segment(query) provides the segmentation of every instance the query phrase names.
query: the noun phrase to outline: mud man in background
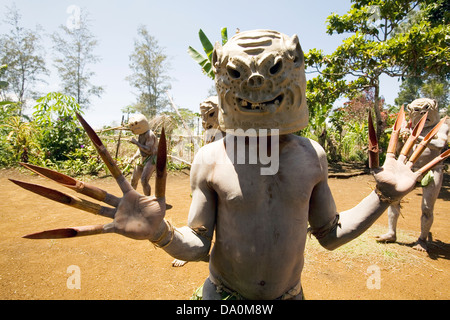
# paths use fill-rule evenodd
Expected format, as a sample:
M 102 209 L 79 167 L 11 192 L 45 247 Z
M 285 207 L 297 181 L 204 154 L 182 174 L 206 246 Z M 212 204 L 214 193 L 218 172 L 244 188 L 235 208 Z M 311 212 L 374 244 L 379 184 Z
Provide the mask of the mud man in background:
M 205 131 L 204 136 L 204 145 L 220 139 L 226 134 L 220 130 L 218 118 L 219 111 L 218 106 L 218 96 L 212 96 L 204 100 L 200 105 L 200 109 L 202 120 L 202 125 Z
M 430 170 L 421 182 L 423 190 L 422 202 L 421 231 L 419 238 L 413 248 L 420 251 L 428 251 L 427 241 L 433 221 L 433 215 L 434 205 L 441 189 L 443 178 L 443 164 L 441 163 Z M 416 141 L 415 149 L 419 146 L 426 136 L 440 120 L 439 116 L 438 107 L 436 100 L 425 98 L 421 98 L 413 101 L 408 107 L 410 118 L 411 128 L 405 128 L 400 134 L 402 138 L 399 142 L 398 147 L 402 148 L 404 143 L 411 133 L 412 128 L 414 128 L 423 116 L 428 112 L 427 119 L 424 125 L 424 129 Z M 449 128 L 447 124 L 443 123 L 440 129 L 429 143 L 425 150 L 415 163 L 414 168 L 418 168 L 431 160 L 440 154 L 441 150 L 446 146 L 449 132 Z M 397 223 L 400 213 L 400 202 L 395 202 L 388 208 L 388 232 L 377 237 L 377 241 L 382 242 L 396 242 L 396 231 Z
M 131 180 L 131 184 L 134 189 L 136 189 L 140 178 L 144 194 L 148 196 L 151 194 L 151 189 L 149 181 L 155 169 L 156 158 L 158 142 L 156 136 L 150 129 L 146 117 L 140 114 L 133 116 L 129 119 L 128 127 L 134 134 L 138 135 L 138 140 L 132 137 L 129 141 L 139 147 L 137 151 L 129 163 L 136 162 Z

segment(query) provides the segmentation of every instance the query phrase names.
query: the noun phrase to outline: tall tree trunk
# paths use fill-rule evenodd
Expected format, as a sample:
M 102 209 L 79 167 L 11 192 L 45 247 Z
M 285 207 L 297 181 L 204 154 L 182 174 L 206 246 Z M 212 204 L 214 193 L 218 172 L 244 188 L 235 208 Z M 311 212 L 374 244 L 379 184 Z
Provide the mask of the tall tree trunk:
M 379 83 L 379 79 L 377 78 L 374 82 L 374 91 L 375 89 L 374 96 L 374 108 L 376 119 L 376 133 L 378 141 L 379 141 L 382 133 L 382 127 L 381 108 L 380 101 L 381 103 L 380 95 L 379 97 L 380 92 Z

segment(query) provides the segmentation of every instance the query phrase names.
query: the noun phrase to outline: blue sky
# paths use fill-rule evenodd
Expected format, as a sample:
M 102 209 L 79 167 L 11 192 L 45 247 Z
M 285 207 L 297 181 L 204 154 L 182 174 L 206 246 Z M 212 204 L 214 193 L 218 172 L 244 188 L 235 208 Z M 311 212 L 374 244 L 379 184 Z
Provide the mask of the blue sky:
M 208 91 L 213 85 L 213 81 L 203 75 L 199 67 L 187 53 L 188 45 L 201 50 L 198 32 L 200 27 L 212 41 L 220 40 L 220 29 L 227 26 L 229 38 L 235 33 L 236 27 L 242 31 L 254 29 L 273 29 L 289 35 L 298 34 L 302 48 L 306 52 L 312 48 L 319 48 L 330 54 L 347 35 L 329 36 L 326 32 L 326 18 L 332 13 L 344 14 L 350 7 L 350 0 L 319 0 L 315 1 L 295 0 L 257 0 L 199 1 L 195 0 L 185 1 L 173 0 L 121 1 L 91 0 L 87 1 L 41 0 L 0 0 L 0 12 L 4 13 L 5 7 L 15 3 L 22 16 L 22 24 L 31 29 L 38 23 L 44 30 L 43 45 L 46 50 L 47 66 L 52 74 L 46 79 L 49 84 L 40 88 L 41 92 L 57 91 L 59 79 L 52 65 L 51 41 L 47 35 L 57 30 L 59 25 L 65 25 L 70 18 L 67 8 L 72 5 L 88 10 L 91 21 L 90 29 L 100 42 L 94 52 L 103 60 L 90 68 L 97 74 L 91 82 L 104 87 L 105 91 L 100 98 L 92 98 L 92 105 L 85 113 L 85 117 L 90 124 L 96 128 L 119 122 L 122 116 L 121 109 L 136 101 L 136 94 L 125 79 L 131 72 L 129 68 L 129 56 L 133 50 L 133 44 L 139 25 L 146 25 L 151 35 L 155 37 L 170 59 L 169 76 L 173 77 L 172 88 L 169 93 L 176 105 L 199 112 L 199 105 L 208 95 Z M 389 104 L 393 104 L 397 95 L 399 82 L 395 79 L 384 77 L 381 82 L 381 93 Z M 5 14 L 0 14 L 0 33 L 6 32 L 7 27 L 3 21 Z

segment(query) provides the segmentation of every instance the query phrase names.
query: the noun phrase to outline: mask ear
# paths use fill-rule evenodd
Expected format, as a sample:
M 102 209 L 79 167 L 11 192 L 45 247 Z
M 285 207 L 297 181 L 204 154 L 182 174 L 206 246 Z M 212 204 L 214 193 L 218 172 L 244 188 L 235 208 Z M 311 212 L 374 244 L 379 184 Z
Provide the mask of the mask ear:
M 407 105 L 407 109 L 410 113 L 414 110 L 411 108 L 411 104 L 409 104 Z
M 438 110 L 438 103 L 436 99 L 432 99 L 432 100 L 434 104 L 433 108 L 437 110 Z
M 217 72 L 217 68 L 219 67 L 222 56 L 223 47 L 222 46 L 219 42 L 216 42 L 213 51 L 211 61 L 212 68 L 214 73 L 216 74 Z
M 299 67 L 303 65 L 304 59 L 304 55 L 297 35 L 294 35 L 288 40 L 287 47 L 289 54 L 289 58 L 290 58 L 294 61 L 295 67 Z

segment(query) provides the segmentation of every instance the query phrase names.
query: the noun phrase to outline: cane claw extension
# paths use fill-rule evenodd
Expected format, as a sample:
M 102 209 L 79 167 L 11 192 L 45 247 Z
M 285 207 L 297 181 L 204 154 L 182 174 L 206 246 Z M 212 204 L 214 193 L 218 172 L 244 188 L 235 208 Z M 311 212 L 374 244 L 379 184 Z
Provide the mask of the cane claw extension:
M 16 180 L 10 179 L 10 181 L 23 188 L 27 190 L 57 202 L 73 207 L 92 213 L 108 217 L 113 218 L 116 210 L 112 208 L 104 207 L 98 204 L 94 203 L 66 194 L 62 192 L 38 185 Z
M 167 149 L 166 141 L 165 132 L 164 128 L 162 128 L 161 134 L 158 145 L 156 167 L 155 190 L 155 194 L 156 198 L 164 198 L 166 189 L 166 177 Z
M 108 152 L 100 139 L 96 133 L 84 119 L 80 114 L 76 113 L 77 118 L 85 130 L 90 139 L 96 148 L 101 157 L 110 171 L 113 176 L 117 179 L 122 174 L 120 170 Z
M 113 176 L 116 180 L 123 193 L 133 190 L 132 186 L 126 180 L 121 171 L 114 160 L 109 153 L 98 136 L 95 132 L 79 113 L 76 113 L 77 118 L 85 130 L 90 139 L 96 148 L 99 154 Z
M 369 134 L 369 168 L 373 169 L 379 167 L 379 149 L 378 142 L 375 129 L 374 129 L 372 117 L 370 110 L 369 112 L 368 124 Z
M 23 236 L 23 238 L 32 239 L 50 239 L 69 238 L 77 236 L 85 236 L 90 235 L 101 234 L 107 232 L 104 225 L 94 225 L 90 226 L 86 226 L 76 227 L 64 228 L 49 230 L 44 231 L 30 234 Z
M 440 162 L 444 160 L 449 157 L 450 157 L 450 149 L 449 149 L 438 156 L 418 170 L 418 172 L 422 175 L 423 175 L 428 171 L 431 169 Z
M 409 159 L 409 162 L 414 163 L 419 157 L 423 152 L 430 141 L 436 134 L 438 132 L 442 125 L 447 120 L 447 116 L 446 116 L 431 130 L 417 146 L 415 150 Z
M 402 105 L 395 122 L 387 150 L 387 153 L 394 153 L 394 155 L 396 151 L 396 147 L 401 129 L 405 121 L 405 117 L 404 106 Z
M 405 143 L 405 144 L 402 149 L 400 155 L 407 157 L 409 153 L 413 147 L 415 142 L 422 131 L 426 121 L 428 115 L 428 111 L 420 120 L 414 128 L 411 134 Z
M 117 207 L 120 201 L 120 198 L 110 194 L 105 191 L 87 183 L 77 180 L 71 177 L 66 175 L 49 169 L 26 163 L 20 163 L 21 165 L 30 170 L 41 176 L 45 177 L 58 183 L 77 192 L 106 203 L 115 207 Z

